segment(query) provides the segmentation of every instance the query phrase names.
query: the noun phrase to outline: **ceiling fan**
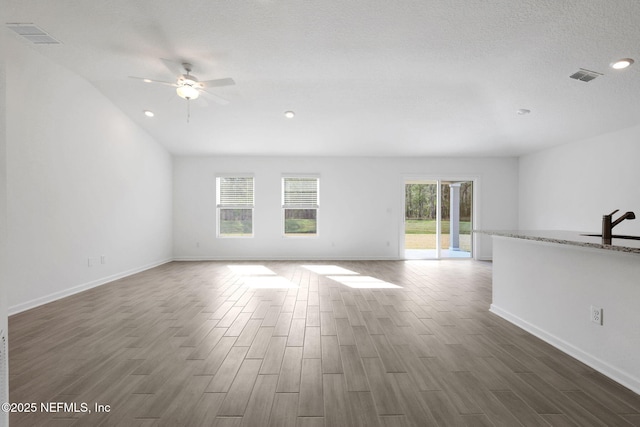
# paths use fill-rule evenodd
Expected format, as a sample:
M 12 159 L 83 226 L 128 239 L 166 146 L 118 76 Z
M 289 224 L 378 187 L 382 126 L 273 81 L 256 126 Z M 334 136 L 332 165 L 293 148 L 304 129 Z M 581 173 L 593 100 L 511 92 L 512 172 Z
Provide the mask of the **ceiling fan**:
M 206 90 L 210 88 L 235 85 L 235 81 L 231 78 L 225 78 L 203 81 L 199 81 L 196 76 L 191 74 L 192 68 L 192 64 L 185 62 L 180 63 L 165 59 L 161 59 L 168 69 L 178 75 L 176 82 L 171 82 L 131 76 L 130 78 L 141 80 L 147 83 L 156 83 L 175 87 L 177 95 L 188 101 L 197 99 L 202 94 L 204 94 L 220 104 L 228 104 L 229 101 Z

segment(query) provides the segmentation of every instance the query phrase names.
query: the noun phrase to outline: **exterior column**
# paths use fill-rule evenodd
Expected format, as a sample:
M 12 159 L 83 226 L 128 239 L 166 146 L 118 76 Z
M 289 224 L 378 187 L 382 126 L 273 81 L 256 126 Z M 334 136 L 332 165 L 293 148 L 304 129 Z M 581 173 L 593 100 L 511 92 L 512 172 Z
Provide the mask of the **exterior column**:
M 460 230 L 460 189 L 461 183 L 450 183 L 450 245 L 449 250 L 456 251 L 460 250 L 459 238 Z

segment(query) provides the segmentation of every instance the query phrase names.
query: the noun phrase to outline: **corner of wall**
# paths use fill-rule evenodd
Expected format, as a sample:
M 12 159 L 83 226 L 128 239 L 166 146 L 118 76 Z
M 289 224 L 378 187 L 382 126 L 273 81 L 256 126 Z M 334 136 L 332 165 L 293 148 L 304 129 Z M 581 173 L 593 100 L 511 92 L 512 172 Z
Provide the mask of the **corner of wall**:
M 0 298 L 6 313 L 15 313 L 168 261 L 172 258 L 172 214 L 173 160 L 169 152 L 90 83 L 73 71 L 32 49 L 22 49 L 13 39 L 7 38 L 4 45 L 12 61 L 5 63 L 2 95 L 6 101 L 2 129 L 8 162 L 4 165 L 6 189 L 5 198 L 7 239 L 0 239 L 12 249 L 6 253 L 7 271 L 2 270 L 11 284 L 4 289 L 6 298 Z M 69 87 L 83 88 L 82 103 L 68 97 Z M 24 113 L 32 110 L 40 112 L 35 116 Z M 48 82 L 52 79 L 62 83 L 52 86 Z
M 6 270 L 7 214 L 7 196 L 6 139 L 6 77 L 4 56 L 0 54 L 0 130 L 0 174 L 0 404 L 8 400 L 8 377 L 8 358 L 5 345 L 7 337 L 8 319 Z M 0 410 L 0 427 L 8 426 L 8 414 Z M 4 35 L 0 30 L 0 51 L 4 52 Z
M 519 226 L 525 229 L 558 229 L 597 232 L 600 228 L 602 215 L 615 210 L 640 212 L 640 188 L 636 185 L 640 177 L 640 170 L 637 166 L 637 160 L 640 155 L 640 146 L 637 142 L 640 135 L 640 125 L 636 125 L 524 155 L 519 158 Z M 619 234 L 640 235 L 640 221 L 626 221 L 617 228 Z

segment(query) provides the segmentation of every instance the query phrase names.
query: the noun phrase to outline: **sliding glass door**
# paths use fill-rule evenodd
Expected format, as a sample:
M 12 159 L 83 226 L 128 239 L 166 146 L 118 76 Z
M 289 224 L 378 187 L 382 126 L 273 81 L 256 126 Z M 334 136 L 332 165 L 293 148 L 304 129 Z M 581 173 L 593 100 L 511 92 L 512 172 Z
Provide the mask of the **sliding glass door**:
M 404 179 L 404 259 L 411 259 L 469 258 L 473 257 L 472 238 L 474 202 L 473 180 L 415 179 Z

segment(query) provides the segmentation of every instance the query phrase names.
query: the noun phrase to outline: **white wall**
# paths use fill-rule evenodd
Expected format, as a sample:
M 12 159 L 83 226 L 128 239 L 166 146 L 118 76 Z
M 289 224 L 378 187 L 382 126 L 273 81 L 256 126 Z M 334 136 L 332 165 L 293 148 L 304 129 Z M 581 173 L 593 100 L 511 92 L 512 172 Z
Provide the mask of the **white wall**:
M 496 229 L 515 228 L 517 224 L 517 160 L 512 158 L 463 159 L 459 158 L 369 158 L 229 157 L 175 157 L 174 162 L 174 258 L 179 259 L 265 259 L 282 258 L 305 259 L 398 259 L 403 213 L 403 175 L 422 176 L 462 177 L 477 176 L 479 180 L 478 228 Z M 254 173 L 255 180 L 254 238 L 216 238 L 216 211 L 215 176 L 224 173 Z M 319 238 L 283 238 L 281 228 L 281 199 L 280 178 L 285 173 L 320 174 Z M 491 240 L 485 235 L 477 247 L 478 258 L 491 257 Z
M 53 63 L 21 41 L 11 38 L 7 41 L 9 62 L 7 66 L 8 246 L 8 291 L 9 311 L 13 313 L 166 261 L 172 256 L 172 160 L 170 155 L 86 81 L 67 69 Z M 98 258 L 98 265 L 88 266 L 88 257 Z M 106 264 L 99 264 L 102 255 L 106 256 Z
M 0 162 L 0 331 L 4 331 L 5 336 L 8 338 L 7 328 L 8 319 L 7 312 L 8 308 L 6 287 L 7 287 L 6 269 L 7 265 L 6 260 L 7 248 L 6 244 L 7 240 L 7 191 L 6 158 L 6 79 L 4 55 L 0 55 Z M 0 403 L 8 396 L 8 366 L 4 372 L 0 372 L 0 378 L 6 379 L 0 382 Z M 8 413 L 0 412 L 0 426 L 8 426 Z M 4 38 L 0 31 L 0 52 L 4 52 Z M 7 392 L 6 396 L 2 391 Z
M 638 220 L 623 222 L 614 229 L 614 233 L 640 235 L 640 169 L 637 164 L 640 157 L 640 125 L 581 141 L 553 148 L 521 157 L 519 164 L 520 173 L 519 204 L 519 225 L 521 229 L 558 229 L 600 232 L 602 215 L 619 208 L 621 212 L 634 211 L 638 216 Z

